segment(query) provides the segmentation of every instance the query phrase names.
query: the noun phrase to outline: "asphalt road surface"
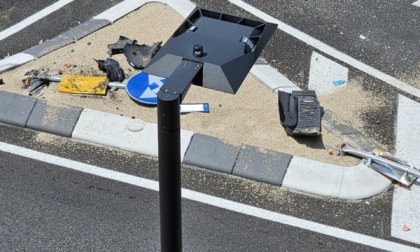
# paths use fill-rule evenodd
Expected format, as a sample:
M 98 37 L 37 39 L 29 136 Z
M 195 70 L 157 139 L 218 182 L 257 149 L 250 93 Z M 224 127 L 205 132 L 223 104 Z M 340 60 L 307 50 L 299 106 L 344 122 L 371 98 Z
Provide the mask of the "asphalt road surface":
M 43 251 L 84 251 L 88 250 L 113 251 L 159 251 L 159 227 L 158 192 L 141 187 L 72 170 L 52 163 L 51 158 L 46 155 L 45 162 L 1 151 L 0 199 L 2 203 L 0 207 L 0 246 L 2 251 L 22 250 Z M 183 235 L 185 251 L 282 251 L 286 250 L 309 251 L 373 251 L 374 248 L 360 244 L 356 236 L 348 241 L 326 235 L 324 229 L 317 232 L 305 230 L 306 224 L 301 222 L 306 220 L 325 225 L 337 231 L 335 227 L 385 240 L 396 240 L 389 237 L 391 196 L 390 191 L 374 199 L 357 203 L 348 203 L 315 198 L 292 193 L 280 188 L 219 174 L 183 167 L 183 187 L 193 191 L 205 193 L 248 205 L 258 207 L 257 212 L 265 209 L 290 216 L 296 216 L 295 226 L 259 218 L 190 200 L 183 199 Z M 95 166 L 153 180 L 157 178 L 157 161 L 136 154 L 82 143 L 69 139 L 51 136 L 44 142 L 38 132 L 9 126 L 1 126 L 0 142 L 20 145 L 26 148 L 57 156 Z
M 45 156 L 44 162 L 1 150 L 0 158 L 0 251 L 26 250 L 33 251 L 81 251 L 90 250 L 113 251 L 159 251 L 158 192 L 143 187 L 66 168 L 66 163 L 58 165 Z M 238 203 L 245 209 L 251 205 L 257 214 L 269 211 L 282 217 L 278 219 L 267 219 L 215 206 L 199 200 L 183 199 L 183 242 L 185 251 L 370 251 L 381 250 L 379 245 L 363 245 L 371 241 L 410 249 L 418 246 L 391 237 L 392 190 L 374 198 L 358 202 L 345 202 L 302 195 L 284 189 L 230 176 L 205 171 L 195 167 L 183 167 L 183 188 L 196 192 L 217 197 L 218 201 L 224 199 Z M 78 142 L 74 140 L 52 136 L 25 129 L 0 124 L 0 142 L 37 151 L 41 157 L 45 153 L 68 160 L 90 165 L 157 182 L 157 161 L 137 154 Z M 35 45 L 41 40 L 50 39 L 122 1 L 80 1 L 76 0 L 20 31 L 2 40 L 0 57 L 17 53 Z M 313 22 L 302 17 L 314 18 L 319 23 L 331 24 L 335 18 L 339 18 L 340 6 L 329 5 L 315 6 L 313 2 L 304 1 L 282 4 L 284 8 L 278 8 L 281 2 L 269 1 L 263 6 L 258 2 L 249 2 L 265 11 L 290 22 L 316 37 L 335 40 L 331 34 L 337 32 L 353 43 L 359 43 L 359 34 L 371 39 L 373 35 L 361 29 L 357 30 L 349 22 L 333 31 L 320 27 L 310 28 Z M 1 1 L 0 6 L 0 26 L 3 30 L 17 23 L 24 18 L 50 5 L 56 1 Z M 202 5 L 234 14 L 251 15 L 225 1 L 196 1 Z M 281 52 L 276 48 L 268 47 L 265 56 L 274 66 Z M 396 69 L 401 73 L 406 70 L 404 64 L 416 60 L 414 52 Z M 398 55 L 398 51 L 388 50 L 389 55 L 375 54 L 388 60 Z M 372 9 L 358 10 L 363 17 Z M 375 51 L 379 46 L 370 49 L 360 46 L 360 50 Z M 286 217 L 295 217 L 292 222 L 281 221 Z M 346 1 L 347 7 L 361 8 Z M 392 3 L 382 7 L 391 10 Z M 358 51 L 345 51 L 356 56 Z M 378 42 L 386 38 L 377 35 Z M 407 42 L 409 49 L 416 46 Z M 379 61 L 369 56 L 373 63 Z M 398 39 L 389 42 L 398 44 Z M 310 227 L 319 228 L 313 231 Z

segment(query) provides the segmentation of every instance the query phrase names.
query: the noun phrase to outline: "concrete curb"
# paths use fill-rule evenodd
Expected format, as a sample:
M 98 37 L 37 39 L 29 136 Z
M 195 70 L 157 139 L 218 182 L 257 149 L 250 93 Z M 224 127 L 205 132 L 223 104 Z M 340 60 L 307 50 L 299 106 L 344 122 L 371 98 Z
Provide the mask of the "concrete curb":
M 182 130 L 181 135 L 181 159 L 187 164 L 195 165 L 214 171 L 227 173 L 279 186 L 302 192 L 333 198 L 349 200 L 358 200 L 374 196 L 383 191 L 390 185 L 391 181 L 362 165 L 351 167 L 342 167 L 301 158 L 282 153 L 265 150 L 250 146 L 234 146 L 222 140 L 188 131 Z M 126 125 L 134 119 L 93 110 L 72 108 L 64 112 L 65 108 L 54 108 L 56 114 L 70 114 L 70 122 L 62 120 L 52 122 L 40 120 L 48 115 L 47 111 L 51 109 L 48 104 L 39 105 L 37 110 L 33 109 L 39 101 L 33 98 L 6 92 L 0 90 L 0 122 L 43 131 L 80 140 L 114 147 L 143 154 L 148 156 L 157 157 L 157 124 L 144 123 L 144 129 L 132 132 Z M 16 67 L 62 47 L 100 29 L 149 2 L 160 2 L 170 6 L 184 17 L 196 6 L 188 0 L 166 0 L 154 1 L 146 0 L 140 1 L 126 0 L 90 20 L 46 43 L 29 49 L 22 53 L 7 58 L 0 61 L 0 72 Z M 267 64 L 259 61 L 250 72 L 275 92 L 279 90 L 289 91 L 299 89 L 290 81 Z M 16 118 L 16 112 L 21 113 Z M 24 103 L 29 103 L 22 107 Z

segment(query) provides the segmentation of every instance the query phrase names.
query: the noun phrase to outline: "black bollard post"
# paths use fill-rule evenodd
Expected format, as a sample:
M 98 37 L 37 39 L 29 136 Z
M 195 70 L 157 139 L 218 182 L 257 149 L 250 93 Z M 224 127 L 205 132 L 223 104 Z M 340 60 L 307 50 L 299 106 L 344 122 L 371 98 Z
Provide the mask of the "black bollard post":
M 183 61 L 162 87 L 158 93 L 158 147 L 159 169 L 159 191 L 160 213 L 161 243 L 161 252 L 169 251 L 173 252 L 182 251 L 182 218 L 181 195 L 181 159 L 180 118 L 180 105 L 188 90 L 193 80 L 202 68 L 202 64 L 190 61 Z

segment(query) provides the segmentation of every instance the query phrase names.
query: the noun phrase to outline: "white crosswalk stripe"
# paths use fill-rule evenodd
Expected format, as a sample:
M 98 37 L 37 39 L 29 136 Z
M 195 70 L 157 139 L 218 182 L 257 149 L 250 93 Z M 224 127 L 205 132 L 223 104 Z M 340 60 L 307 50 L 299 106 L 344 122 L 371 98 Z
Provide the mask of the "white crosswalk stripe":
M 397 186 L 394 192 L 392 218 L 392 226 L 391 235 L 397 238 L 420 244 L 420 220 L 418 217 L 420 214 L 420 182 L 418 181 L 408 189 Z M 404 96 L 400 95 L 399 98 L 396 134 L 396 156 L 406 161 L 416 164 L 420 164 L 420 155 L 418 155 L 418 151 L 420 148 L 420 127 L 418 117 L 420 114 L 420 104 Z

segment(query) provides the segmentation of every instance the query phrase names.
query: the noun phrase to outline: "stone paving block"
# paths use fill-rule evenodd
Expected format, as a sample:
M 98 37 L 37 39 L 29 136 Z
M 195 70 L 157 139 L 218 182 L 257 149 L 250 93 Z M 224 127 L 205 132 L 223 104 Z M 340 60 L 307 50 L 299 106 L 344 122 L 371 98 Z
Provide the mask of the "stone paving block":
M 302 90 L 286 77 L 280 73 L 275 69 L 269 65 L 267 64 L 254 64 L 250 71 L 253 76 L 263 83 L 274 92 L 280 90 L 288 92 L 290 92 L 294 90 Z
M 122 116 L 103 112 L 89 109 L 84 109 L 81 114 L 72 135 L 72 138 L 78 139 L 89 142 L 122 149 L 124 150 L 136 152 L 147 156 L 158 157 L 158 139 L 157 124 L 151 123 L 145 123 L 144 128 L 139 131 L 132 131 L 128 129 L 127 125 L 134 121 L 140 121 L 140 119 L 133 119 L 129 117 Z M 181 129 L 181 162 L 182 160 L 194 134 L 193 132 Z
M 74 40 L 78 40 L 102 28 L 110 24 L 111 22 L 107 20 L 103 19 L 91 19 L 79 25 L 60 35 L 62 37 L 71 38 Z
M 282 153 L 273 151 L 260 149 L 256 147 L 244 145 L 241 149 L 232 174 L 246 178 L 256 180 L 262 182 L 269 183 L 275 185 L 281 185 L 287 169 L 291 159 L 292 159 L 292 155 Z
M 185 155 L 184 159 L 184 163 L 196 166 L 201 167 L 220 172 L 231 174 L 237 157 L 238 157 L 240 146 L 237 146 L 227 143 L 220 139 L 198 133 L 194 135 Z
M 57 107 L 49 105 L 43 101 L 38 101 L 35 106 L 29 118 L 27 123 L 27 127 L 29 128 L 63 136 L 67 137 L 71 137 L 74 128 L 77 122 L 82 110 L 82 108 L 75 107 L 71 106 L 67 107 Z
M 34 56 L 38 58 L 43 56 L 53 51 L 75 42 L 73 38 L 59 36 L 49 40 L 48 40 L 41 44 L 33 47 L 24 51 L 23 53 L 29 54 Z
M 104 27 L 105 26 L 110 24 L 110 21 L 101 19 L 91 19 L 78 26 L 77 26 L 62 34 L 52 39 L 48 40 L 41 44 L 33 47 L 24 51 L 24 53 L 32 55 L 38 58 L 53 51 L 75 42 L 80 39 Z
M 29 117 L 34 107 L 38 100 L 32 97 L 3 91 L 0 91 L 0 122 L 1 122 L 18 126 L 25 127 Z
M 343 167 L 345 170 L 342 182 L 339 198 L 350 200 L 358 200 L 372 197 L 377 195 L 381 193 L 387 189 L 392 182 L 392 180 L 381 174 L 366 166 L 362 162 L 359 165 L 351 167 Z
M 340 194 L 345 170 L 349 168 L 316 161 L 300 157 L 293 157 L 289 165 L 287 172 L 283 181 L 283 186 L 290 189 L 311 194 L 332 198 L 338 198 Z

